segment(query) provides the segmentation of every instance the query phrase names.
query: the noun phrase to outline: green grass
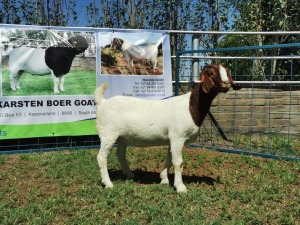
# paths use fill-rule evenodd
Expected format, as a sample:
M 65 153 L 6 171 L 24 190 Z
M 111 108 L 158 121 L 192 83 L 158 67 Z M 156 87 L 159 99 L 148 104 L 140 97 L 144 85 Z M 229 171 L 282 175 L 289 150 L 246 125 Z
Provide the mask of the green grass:
M 111 178 L 115 185 L 113 189 L 104 189 L 99 180 L 99 172 L 96 158 L 97 150 L 79 150 L 19 155 L 4 155 L 0 157 L 0 224 L 169 224 L 297 224 L 300 220 L 300 192 L 299 185 L 300 163 L 221 153 L 199 149 L 185 148 L 183 178 L 189 192 L 185 194 L 177 194 L 173 186 L 160 185 L 159 174 L 163 166 L 167 148 L 153 148 L 147 149 L 131 148 L 127 153 L 130 166 L 136 175 L 134 180 L 125 179 L 121 172 L 113 150 L 110 156 L 108 165 Z M 173 173 L 169 178 L 173 182 Z
M 242 135 L 236 135 L 233 139 L 233 144 L 236 146 L 241 146 L 245 149 L 250 151 L 251 150 L 258 152 L 278 155 L 281 156 L 288 156 L 293 157 L 300 158 L 300 137 L 291 136 L 289 139 L 286 134 L 284 135 L 273 133 L 269 134 L 264 134 Z
M 2 86 L 3 96 L 31 96 L 54 95 L 53 86 L 54 88 L 53 80 L 51 75 L 39 76 L 34 76 L 26 72 L 21 76 L 20 81 L 20 87 L 22 88 L 16 91 L 12 91 L 10 87 L 9 76 L 9 71 L 2 71 Z M 60 95 L 93 95 L 96 87 L 96 72 L 92 70 L 86 71 L 73 70 L 67 74 L 65 79 L 64 86 L 65 91 L 58 94 Z

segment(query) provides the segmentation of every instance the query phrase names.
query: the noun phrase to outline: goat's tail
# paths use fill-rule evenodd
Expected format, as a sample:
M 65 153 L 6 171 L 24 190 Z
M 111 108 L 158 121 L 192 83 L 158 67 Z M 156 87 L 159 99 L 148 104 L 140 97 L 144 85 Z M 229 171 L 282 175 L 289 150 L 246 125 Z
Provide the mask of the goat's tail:
M 108 84 L 109 83 L 104 82 L 96 89 L 95 96 L 95 101 L 97 105 L 100 105 L 104 99 L 104 95 L 106 88 L 107 90 Z

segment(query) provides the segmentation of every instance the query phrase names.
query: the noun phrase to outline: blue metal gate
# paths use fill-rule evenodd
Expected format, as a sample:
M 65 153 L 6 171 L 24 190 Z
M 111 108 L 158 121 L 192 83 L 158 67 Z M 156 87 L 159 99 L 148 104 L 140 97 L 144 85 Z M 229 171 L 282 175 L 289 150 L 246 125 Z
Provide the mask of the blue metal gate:
M 225 94 L 219 94 L 213 103 L 211 109 L 211 113 L 204 122 L 200 133 L 198 142 L 192 145 L 195 147 L 203 147 L 220 151 L 273 158 L 280 158 L 288 160 L 300 160 L 300 75 L 293 73 L 295 65 L 298 65 L 300 57 L 295 55 L 281 56 L 252 56 L 244 57 L 242 52 L 251 50 L 256 51 L 267 49 L 300 48 L 300 43 L 292 43 L 290 44 L 237 47 L 182 51 L 177 52 L 176 59 L 175 95 L 179 94 L 180 85 L 184 83 L 188 83 L 191 78 L 187 78 L 185 82 L 180 79 L 180 66 L 182 63 L 183 56 L 194 55 L 197 53 L 203 54 L 198 58 L 203 66 L 212 62 L 217 63 L 222 63 L 229 66 L 232 75 L 236 83 L 243 85 L 243 89 L 238 91 L 232 91 Z M 274 64 L 281 60 L 289 64 L 290 69 L 289 73 L 279 74 L 274 74 L 273 71 Z M 256 68 L 257 61 L 263 62 L 269 65 L 268 73 L 260 73 Z M 209 53 L 219 52 L 218 56 L 210 56 Z M 232 52 L 237 52 L 241 55 L 236 54 L 228 56 L 227 54 Z M 241 63 L 243 66 L 242 71 L 246 71 L 246 74 L 241 72 Z

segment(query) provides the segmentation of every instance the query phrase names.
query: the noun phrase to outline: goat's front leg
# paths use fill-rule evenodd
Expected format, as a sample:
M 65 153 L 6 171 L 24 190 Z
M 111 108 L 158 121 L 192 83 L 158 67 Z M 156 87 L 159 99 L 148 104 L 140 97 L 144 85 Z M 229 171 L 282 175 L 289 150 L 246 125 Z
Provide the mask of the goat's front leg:
M 157 66 L 157 58 L 153 58 L 155 59 L 152 59 L 153 69 L 154 70 L 156 70 Z
M 172 165 L 172 161 L 171 152 L 170 145 L 167 152 L 167 154 L 166 161 L 164 167 L 164 168 L 160 175 L 161 180 L 161 184 L 169 184 L 168 174 L 169 170 Z
M 100 168 L 100 172 L 102 180 L 102 182 L 105 186 L 107 188 L 113 188 L 113 184 L 110 179 L 108 172 L 107 165 L 107 158 L 110 152 L 110 151 L 114 144 L 116 139 L 112 140 L 113 139 L 107 139 L 101 138 L 101 146 L 98 154 L 97 157 L 98 164 Z
M 183 161 L 182 156 L 182 150 L 184 145 L 184 141 L 183 141 L 179 139 L 171 141 L 171 147 L 172 161 L 174 168 L 175 177 L 174 181 L 174 185 L 178 193 L 188 192 L 187 191 L 186 187 L 183 183 L 182 178 L 182 165 Z
M 65 76 L 67 75 L 64 74 L 62 75 L 60 75 L 59 78 L 59 90 L 61 91 L 65 91 L 64 88 L 64 84 Z
M 57 94 L 59 93 L 58 84 L 59 86 L 59 77 L 56 76 L 53 72 L 54 71 L 51 71 L 52 79 L 53 77 L 54 89 L 54 93 Z
M 119 140 L 116 152 L 117 157 L 119 162 L 121 166 L 121 168 L 124 174 L 129 178 L 133 178 L 134 176 L 134 175 L 130 169 L 127 162 L 126 157 L 126 153 L 127 143 Z

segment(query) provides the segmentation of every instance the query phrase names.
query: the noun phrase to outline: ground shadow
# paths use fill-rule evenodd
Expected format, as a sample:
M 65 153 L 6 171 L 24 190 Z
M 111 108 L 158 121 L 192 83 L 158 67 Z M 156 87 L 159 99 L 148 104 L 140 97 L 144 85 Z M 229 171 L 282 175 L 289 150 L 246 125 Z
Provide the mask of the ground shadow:
M 145 184 L 159 184 L 161 180 L 160 177 L 160 173 L 155 172 L 151 172 L 139 170 L 138 170 L 133 171 L 133 172 L 135 176 L 133 179 L 136 183 Z M 187 184 L 192 183 L 204 183 L 208 185 L 213 185 L 216 183 L 220 183 L 219 179 L 215 179 L 211 177 L 205 176 L 191 176 L 183 175 L 182 178 L 183 178 L 183 182 Z M 112 181 L 119 180 L 124 180 L 128 179 L 126 177 L 121 170 L 110 170 L 109 173 L 110 177 Z M 171 186 L 174 182 L 174 174 L 169 174 L 169 179 Z

